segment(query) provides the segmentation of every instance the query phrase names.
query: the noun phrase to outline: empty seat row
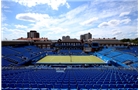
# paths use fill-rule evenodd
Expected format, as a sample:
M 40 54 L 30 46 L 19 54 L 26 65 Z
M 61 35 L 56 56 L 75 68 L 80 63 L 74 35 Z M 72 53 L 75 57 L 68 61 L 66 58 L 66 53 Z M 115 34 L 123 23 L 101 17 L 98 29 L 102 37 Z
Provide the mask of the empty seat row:
M 3 89 L 4 88 L 9 88 L 7 87 L 14 88 L 26 88 L 24 87 L 29 88 L 81 88 L 85 89 L 96 88 L 138 88 L 138 85 L 132 84 L 126 84 L 124 85 L 125 84 L 121 84 L 115 85 L 117 84 L 97 84 L 91 85 L 93 84 L 80 84 L 76 85 L 74 84 L 67 85 L 69 84 L 61 84 L 63 85 L 59 84 L 35 84 L 21 83 L 16 83 L 18 84 L 12 83 L 8 83 L 10 84 L 2 84 Z
M 87 89 L 92 88 L 137 88 L 138 86 L 138 75 L 137 71 L 132 70 L 108 69 L 98 70 L 100 69 L 66 69 L 65 72 L 61 73 L 56 72 L 56 70 L 54 69 L 35 70 L 29 69 L 24 70 L 20 69 L 2 70 L 2 87 L 5 88 L 25 88 L 23 87 L 32 88 L 74 88 L 78 89 L 87 88 Z

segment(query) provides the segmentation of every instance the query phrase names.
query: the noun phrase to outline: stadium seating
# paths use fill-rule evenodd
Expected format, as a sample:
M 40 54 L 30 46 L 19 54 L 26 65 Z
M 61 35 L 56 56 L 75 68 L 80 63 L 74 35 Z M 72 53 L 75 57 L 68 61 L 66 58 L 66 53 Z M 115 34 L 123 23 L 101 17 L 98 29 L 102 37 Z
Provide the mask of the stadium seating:
M 70 50 L 64 49 L 61 50 L 60 49 L 58 53 L 62 55 L 85 55 L 87 54 L 83 53 L 83 51 L 79 49 L 76 50 L 72 49 Z
M 81 50 L 80 49 L 74 50 L 75 49 L 70 50 L 62 49 L 57 52 L 56 52 L 52 49 L 41 49 L 35 46 L 30 45 L 28 46 L 15 47 L 9 46 L 3 46 L 2 49 L 2 90 L 55 90 L 137 90 L 138 88 L 138 59 L 137 55 L 132 54 L 124 52 L 114 48 L 105 48 L 99 51 L 94 52 L 90 52 L 93 53 L 91 54 L 98 57 L 106 62 L 105 65 L 96 65 L 96 64 L 86 67 L 82 67 L 85 65 L 77 65 L 73 66 L 65 65 L 67 66 L 59 65 L 54 65 L 36 64 L 36 62 L 47 55 L 70 55 L 68 54 L 77 55 L 88 55 L 90 54 L 86 54 Z M 128 61 L 132 62 L 128 65 L 124 63 Z M 110 67 L 108 63 L 112 62 Z M 26 63 L 29 63 L 30 61 L 31 65 Z M 62 72 L 61 70 L 62 67 Z
M 134 61 L 134 62 L 139 60 L 138 59 L 138 58 L 132 55 L 126 54 L 122 54 L 113 58 L 118 61 L 123 63 L 123 62 L 127 60 Z
M 138 64 L 134 62 L 137 62 L 138 61 L 138 57 L 133 55 L 134 54 L 124 53 L 122 52 L 113 48 L 106 48 L 102 50 L 94 53 L 93 55 L 94 55 L 100 58 L 106 62 L 113 61 L 114 61 L 120 65 L 124 67 L 128 67 L 129 69 L 129 66 L 125 65 L 125 62 L 129 61 L 133 63 L 134 63 L 136 64 L 132 64 L 131 67 L 137 68 Z
M 132 54 L 138 56 L 138 46 L 130 46 L 129 48 L 125 48 L 119 49 L 118 50 Z
M 113 50 L 111 48 L 105 49 L 107 48 L 104 49 L 100 51 L 98 51 L 98 53 L 103 54 L 103 55 L 111 52 Z
M 135 64 L 131 64 L 132 67 L 138 68 L 138 63 L 133 63 Z
M 2 55 L 4 56 L 17 54 L 18 52 L 14 50 L 12 50 L 8 47 L 4 46 L 2 48 Z
M 112 59 L 108 57 L 96 52 L 96 53 L 93 54 L 95 55 L 106 62 L 111 61 L 109 60 L 113 60 Z
M 3 47 L 2 48 L 2 56 L 3 54 L 2 60 L 3 64 L 2 62 L 2 66 L 8 66 L 12 64 L 13 66 L 14 64 L 14 66 L 23 64 L 31 60 L 36 60 L 36 61 L 43 57 L 44 55 L 45 57 L 46 52 L 45 50 L 38 48 L 34 46 L 29 46 L 19 47 L 15 47 L 5 46 Z
M 13 63 L 3 58 L 2 59 L 2 66 L 9 66 Z
M 121 53 L 116 51 L 112 51 L 108 54 L 105 55 L 108 57 L 114 57 L 120 55 Z
M 134 70 L 119 69 L 115 69 L 97 68 L 94 68 L 90 69 L 66 69 L 65 72 L 56 72 L 56 70 L 54 69 L 20 69 L 8 70 L 4 69 L 2 72 L 2 89 L 25 89 L 38 88 L 57 89 L 81 89 L 111 89 L 109 88 L 116 89 L 125 89 L 132 88 L 136 89 L 138 88 L 138 84 L 137 80 L 138 76 L 138 72 Z

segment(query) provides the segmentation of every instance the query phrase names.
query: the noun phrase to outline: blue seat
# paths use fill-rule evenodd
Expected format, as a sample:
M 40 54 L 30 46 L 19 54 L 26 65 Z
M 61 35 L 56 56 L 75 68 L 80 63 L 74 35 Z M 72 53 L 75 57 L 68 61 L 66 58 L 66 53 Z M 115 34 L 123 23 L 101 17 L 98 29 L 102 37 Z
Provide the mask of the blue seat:
M 110 84 L 110 88 L 116 88 L 116 84 Z
M 53 81 L 50 81 L 50 84 L 54 84 L 58 82 Z
M 61 84 L 56 84 L 55 83 L 54 88 L 61 88 Z
M 62 84 L 62 88 L 69 88 L 69 85 L 67 84 Z
M 83 82 L 81 81 L 77 81 L 77 84 L 83 84 Z M 74 84 L 73 82 L 72 84 Z
M 22 88 L 23 87 L 22 83 L 18 83 L 14 85 L 16 86 L 14 87 L 18 88 Z
M 30 86 L 33 88 L 37 88 L 38 87 L 37 84 L 31 84 Z
M 136 88 L 129 88 L 126 90 L 139 90 Z
M 132 81 L 127 82 L 130 84 L 134 84 L 136 82 Z
M 48 85 L 47 83 L 46 88 L 53 88 L 53 85 L 49 84 Z
M 85 85 L 83 84 L 78 84 L 78 89 L 85 89 Z
M 85 84 L 85 85 L 90 83 L 88 82 L 90 81 L 84 81 L 83 84 Z
M 16 83 L 18 81 L 14 80 L 10 80 L 12 81 L 9 81 L 9 83 Z
M 91 84 L 87 84 L 85 85 L 86 89 L 92 89 L 93 87 L 93 85 Z
M 97 89 L 101 88 L 101 85 L 100 84 L 96 84 L 92 86 L 94 87 L 93 88 Z
M 95 81 L 91 81 L 90 83 L 89 81 L 89 84 L 93 84 L 92 85 L 97 83 Z
M 126 83 L 125 88 L 132 88 L 132 85 L 131 84 L 127 84 Z
M 102 84 L 102 89 L 105 89 L 109 88 L 109 84 Z
M 2 88 L 4 88 L 8 87 L 6 83 L 2 83 Z
M 117 82 L 114 81 L 110 82 L 110 84 L 117 84 L 115 83 Z
M 23 86 L 25 88 L 30 88 L 30 84 L 26 83 L 24 83 Z
M 65 80 L 64 79 L 63 84 L 69 84 L 69 81 Z
M 69 84 L 76 84 L 76 82 L 74 81 L 70 81 Z
M 124 88 L 124 85 L 123 84 L 119 84 L 115 87 L 120 88 Z
M 118 90 L 127 90 L 127 88 L 118 88 Z
M 108 81 L 104 81 L 104 84 L 110 84 L 110 82 Z
M 10 82 L 6 80 L 2 80 L 2 83 L 8 83 Z
M 21 81 L 24 83 L 29 83 L 29 81 Z
M 62 84 L 62 81 L 58 81 L 55 83 L 59 84 Z
M 73 84 L 70 84 L 69 88 L 70 86 L 70 89 L 77 89 L 77 85 Z
M 115 83 L 119 84 L 123 84 L 122 81 L 118 81 Z
M 22 80 L 18 80 L 17 83 L 22 83 Z
M 133 83 L 132 88 L 138 88 L 138 85 L 134 84 Z
M 38 84 L 38 88 L 45 88 L 47 87 L 43 84 Z
M 100 82 L 96 82 L 96 84 L 103 84 L 103 82 L 99 81 Z
M 129 84 L 129 82 L 127 81 L 123 81 L 124 84 Z
M 15 84 L 14 83 L 10 83 L 7 85 L 11 88 L 15 88 Z

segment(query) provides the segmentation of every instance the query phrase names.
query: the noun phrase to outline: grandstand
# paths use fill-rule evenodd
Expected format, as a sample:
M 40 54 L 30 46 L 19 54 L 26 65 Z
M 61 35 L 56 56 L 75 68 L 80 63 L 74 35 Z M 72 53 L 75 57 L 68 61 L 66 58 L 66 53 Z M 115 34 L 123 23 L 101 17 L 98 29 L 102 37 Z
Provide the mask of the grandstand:
M 41 48 L 36 45 L 35 46 L 36 42 L 29 42 L 27 41 L 22 44 L 17 42 L 11 43 L 6 42 L 2 42 L 2 89 L 5 90 L 15 90 L 13 89 L 20 90 L 33 90 L 88 90 L 137 90 L 138 88 L 138 52 L 137 47 L 139 46 L 129 46 L 129 48 L 124 48 L 119 49 L 115 47 L 114 48 L 110 47 L 106 48 L 102 47 L 96 42 L 88 43 L 87 47 L 87 43 L 83 43 L 74 39 L 69 41 L 55 42 L 51 44 L 50 48 L 44 48 L 46 47 Z M 91 48 L 90 52 L 85 51 L 83 50 L 90 48 Z

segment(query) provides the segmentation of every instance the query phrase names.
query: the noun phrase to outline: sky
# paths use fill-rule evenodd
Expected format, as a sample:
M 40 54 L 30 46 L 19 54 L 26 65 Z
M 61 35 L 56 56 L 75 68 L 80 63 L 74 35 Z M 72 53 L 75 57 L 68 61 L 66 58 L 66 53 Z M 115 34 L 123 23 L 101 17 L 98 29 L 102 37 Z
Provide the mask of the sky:
M 71 38 L 75 38 L 80 39 L 80 35 L 85 34 L 90 32 L 92 34 L 92 38 L 112 38 L 116 37 L 118 39 L 129 38 L 133 39 L 138 37 L 138 1 L 136 0 L 1 0 L 1 39 L 4 40 L 9 40 L 16 39 L 22 37 L 26 38 L 27 37 L 27 33 L 31 30 L 35 30 L 40 33 L 40 38 L 44 37 L 49 39 L 50 40 L 57 40 L 62 38 L 62 36 L 67 36 L 68 34 Z

